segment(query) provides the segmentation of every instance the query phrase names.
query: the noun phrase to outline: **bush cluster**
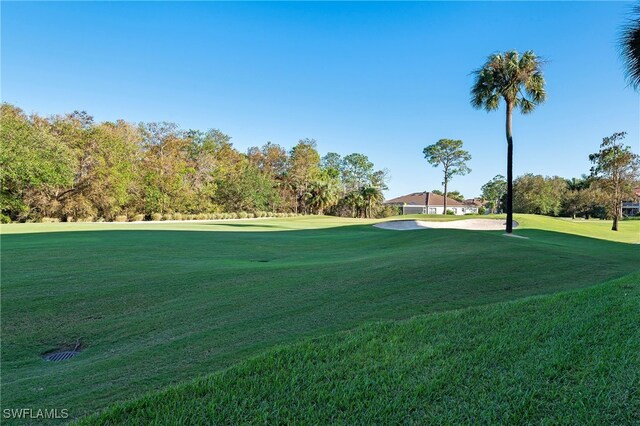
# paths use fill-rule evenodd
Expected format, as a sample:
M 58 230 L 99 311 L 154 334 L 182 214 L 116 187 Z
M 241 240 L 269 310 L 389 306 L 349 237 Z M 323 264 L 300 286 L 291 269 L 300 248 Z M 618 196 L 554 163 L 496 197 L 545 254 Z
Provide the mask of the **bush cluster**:
M 148 216 L 141 214 L 136 214 L 129 217 L 125 215 L 120 215 L 115 217 L 115 222 L 142 221 L 168 221 L 175 220 L 179 221 L 202 220 L 223 220 L 236 219 L 259 218 L 277 218 L 303 216 L 303 213 L 285 212 L 268 212 L 264 211 L 248 212 L 239 212 L 221 213 L 223 212 L 211 213 L 185 214 L 179 213 L 168 213 L 164 214 L 158 213 L 153 213 Z M 108 222 L 103 218 L 97 218 L 92 217 L 76 218 L 67 215 L 65 222 Z M 59 218 L 44 217 L 39 221 L 42 223 L 56 223 L 61 222 Z

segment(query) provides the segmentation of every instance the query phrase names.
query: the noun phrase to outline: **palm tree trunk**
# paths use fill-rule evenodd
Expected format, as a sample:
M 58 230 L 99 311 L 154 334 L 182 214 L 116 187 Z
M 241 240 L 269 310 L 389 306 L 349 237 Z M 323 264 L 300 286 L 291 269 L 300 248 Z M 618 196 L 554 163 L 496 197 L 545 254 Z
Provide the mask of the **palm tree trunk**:
M 448 186 L 447 178 L 445 175 L 444 184 L 444 199 L 443 206 L 444 204 L 443 214 L 446 215 L 447 209 L 447 204 Z
M 507 103 L 506 122 L 506 136 L 508 145 L 507 160 L 507 204 L 506 208 L 507 212 L 506 229 L 506 233 L 512 233 L 513 215 L 513 149 L 512 126 L 512 115 L 513 105 L 509 102 Z

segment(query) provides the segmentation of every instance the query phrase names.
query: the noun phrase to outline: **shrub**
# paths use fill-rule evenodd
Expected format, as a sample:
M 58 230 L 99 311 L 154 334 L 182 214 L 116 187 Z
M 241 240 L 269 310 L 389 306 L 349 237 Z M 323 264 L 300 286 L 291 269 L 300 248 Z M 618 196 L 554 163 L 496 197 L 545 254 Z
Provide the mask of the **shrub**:
M 119 215 L 115 217 L 115 222 L 126 222 L 127 220 L 127 216 L 125 215 Z
M 144 217 L 146 217 L 142 214 L 137 214 L 133 216 L 133 221 L 144 221 Z
M 11 223 L 11 218 L 7 215 L 0 213 L 0 223 L 7 224 L 7 223 Z
M 386 205 L 382 205 L 377 209 L 376 210 L 374 216 L 377 218 L 384 218 L 397 215 L 399 214 L 397 206 Z
M 173 220 L 173 215 L 171 214 L 164 214 L 162 218 L 164 219 L 162 220 Z
M 83 218 L 79 218 L 78 217 L 77 222 L 92 222 L 94 221 L 94 217 L 92 216 L 88 216 Z
M 56 223 L 60 222 L 60 220 L 59 218 L 43 217 L 42 219 L 42 223 Z M 9 223 L 10 221 L 9 219 L 9 222 L 6 222 L 2 221 L 2 223 Z
M 183 215 L 180 213 L 174 213 L 173 216 L 173 220 L 183 220 Z
M 484 206 L 480 206 L 478 209 L 478 214 L 480 215 L 484 215 L 486 212 L 486 208 Z
M 455 213 L 454 214 L 453 210 L 447 209 L 446 214 L 447 215 L 454 215 Z
M 65 219 L 66 222 L 74 222 L 75 220 L 76 219 L 72 216 L 67 216 Z
M 238 214 L 235 212 L 231 212 L 233 213 L 229 213 L 228 216 L 229 219 L 236 219 L 238 218 Z
M 158 213 L 152 213 L 151 216 L 151 220 L 154 221 L 158 221 L 162 220 L 163 217 L 162 214 Z

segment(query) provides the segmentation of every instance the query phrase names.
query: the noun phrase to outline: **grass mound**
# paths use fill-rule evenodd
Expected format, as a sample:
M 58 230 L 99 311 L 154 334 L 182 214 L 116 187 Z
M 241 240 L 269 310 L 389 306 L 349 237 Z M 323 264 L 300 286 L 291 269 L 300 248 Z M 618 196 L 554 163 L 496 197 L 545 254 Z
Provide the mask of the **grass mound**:
M 640 246 L 543 230 L 564 222 L 542 217 L 537 226 L 518 228 L 516 233 L 531 239 L 504 238 L 501 231 L 469 231 L 440 229 L 403 233 L 380 230 L 370 225 L 375 221 L 321 217 L 302 217 L 238 222 L 167 224 L 31 224 L 2 226 L 2 344 L 0 348 L 2 407 L 66 407 L 74 419 L 119 402 L 227 368 L 277 346 L 354 328 L 373 321 L 399 320 L 421 315 L 583 288 L 638 271 Z M 83 353 L 66 362 L 44 362 L 41 355 L 58 348 L 74 346 L 79 340 Z M 633 228 L 624 228 L 619 235 L 632 235 Z
M 542 423 L 555 424 L 637 424 L 640 420 L 640 291 L 640 272 L 584 290 L 417 317 L 408 321 L 379 323 L 271 351 L 217 374 L 127 403 L 114 406 L 102 414 L 84 420 L 85 424 L 158 423 L 165 424 L 234 424 L 253 423 L 324 424 L 457 423 L 510 424 Z

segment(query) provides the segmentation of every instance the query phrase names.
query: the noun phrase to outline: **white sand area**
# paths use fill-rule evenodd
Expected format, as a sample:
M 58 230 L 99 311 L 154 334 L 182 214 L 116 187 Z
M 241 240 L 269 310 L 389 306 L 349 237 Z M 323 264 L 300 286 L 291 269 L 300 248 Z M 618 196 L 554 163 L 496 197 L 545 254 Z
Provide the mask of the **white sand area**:
M 449 229 L 478 230 L 504 230 L 507 222 L 503 219 L 466 219 L 465 220 L 439 221 L 404 220 L 384 222 L 373 225 L 379 228 L 399 231 L 423 229 L 434 229 L 438 228 Z M 514 220 L 513 224 L 514 228 L 518 225 Z

